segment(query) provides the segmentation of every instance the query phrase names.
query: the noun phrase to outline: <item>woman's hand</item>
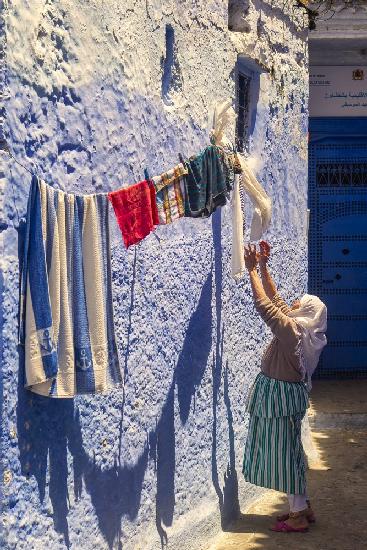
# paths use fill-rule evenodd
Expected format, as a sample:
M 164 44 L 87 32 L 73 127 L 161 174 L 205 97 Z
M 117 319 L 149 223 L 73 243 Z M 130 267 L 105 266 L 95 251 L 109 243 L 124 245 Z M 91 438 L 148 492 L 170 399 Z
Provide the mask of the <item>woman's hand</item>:
M 264 290 L 268 298 L 271 300 L 273 299 L 277 292 L 276 285 L 271 275 L 267 265 L 270 258 L 270 254 L 271 248 L 269 244 L 265 241 L 260 241 L 259 245 L 260 245 L 259 263 L 260 267 L 260 272 Z
M 259 246 L 260 244 L 260 248 L 259 261 L 261 267 L 265 267 L 267 264 L 270 258 L 270 254 L 271 248 L 269 244 L 265 241 L 260 241 Z
M 250 245 L 244 247 L 244 253 L 245 265 L 248 271 L 250 272 L 254 270 L 256 270 L 258 263 L 258 254 L 256 249 L 256 245 L 254 245 L 248 244 Z

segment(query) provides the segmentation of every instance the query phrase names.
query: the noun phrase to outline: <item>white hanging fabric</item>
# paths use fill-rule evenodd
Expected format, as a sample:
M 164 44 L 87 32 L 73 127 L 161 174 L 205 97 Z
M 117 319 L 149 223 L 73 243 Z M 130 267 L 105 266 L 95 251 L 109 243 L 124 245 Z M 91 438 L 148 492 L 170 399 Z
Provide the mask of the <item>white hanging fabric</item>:
M 272 212 L 271 200 L 261 185 L 256 178 L 244 156 L 241 154 L 237 154 L 242 168 L 242 174 L 241 183 L 252 203 L 253 207 L 253 213 L 250 234 L 250 241 L 255 241 L 260 240 L 262 236 L 269 226 L 271 221 L 271 210 Z
M 244 251 L 244 214 L 242 209 L 240 193 L 240 187 L 242 175 L 236 173 L 234 187 L 232 194 L 232 248 L 231 267 L 232 277 L 237 280 L 241 279 L 245 272 Z
M 250 233 L 250 241 L 255 241 L 260 240 L 264 232 L 268 229 L 271 219 L 271 200 L 261 185 L 256 178 L 250 167 L 248 162 L 242 154 L 236 153 L 242 168 L 242 173 L 240 176 L 236 175 L 232 198 L 232 258 L 231 263 L 232 277 L 238 280 L 243 276 L 245 270 L 243 253 L 244 245 L 244 220 L 245 214 L 240 195 L 241 187 L 249 197 L 253 207 L 253 212 Z M 213 111 L 212 124 L 212 129 L 210 133 L 210 138 L 212 142 L 228 151 L 233 151 L 233 145 L 225 133 L 228 128 L 234 124 L 236 116 L 230 100 L 215 104 Z
M 212 124 L 212 128 L 210 132 L 210 141 L 221 148 L 233 150 L 233 146 L 231 142 L 225 134 L 225 130 L 227 129 L 235 123 L 236 117 L 235 111 L 231 105 L 232 103 L 229 99 L 220 103 L 216 103 L 213 109 Z

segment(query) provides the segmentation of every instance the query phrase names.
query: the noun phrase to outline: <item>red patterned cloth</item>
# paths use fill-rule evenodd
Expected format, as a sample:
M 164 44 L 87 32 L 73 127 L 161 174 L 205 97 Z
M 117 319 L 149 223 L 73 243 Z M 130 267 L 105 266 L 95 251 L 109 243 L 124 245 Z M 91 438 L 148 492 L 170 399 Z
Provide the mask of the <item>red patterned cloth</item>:
M 139 242 L 143 239 L 159 224 L 159 220 L 156 202 L 156 194 L 154 186 L 152 182 L 148 180 L 143 180 L 137 184 L 108 193 L 108 197 L 113 206 L 118 223 L 121 230 L 125 246 L 128 247 Z

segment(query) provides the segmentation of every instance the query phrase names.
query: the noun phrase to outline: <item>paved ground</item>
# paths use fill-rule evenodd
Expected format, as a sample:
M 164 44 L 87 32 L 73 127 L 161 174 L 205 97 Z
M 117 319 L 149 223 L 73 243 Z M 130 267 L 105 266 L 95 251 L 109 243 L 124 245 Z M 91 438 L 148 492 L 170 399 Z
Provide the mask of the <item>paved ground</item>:
M 279 534 L 270 532 L 268 528 L 272 516 L 286 509 L 285 497 L 274 491 L 267 491 L 265 496 L 249 508 L 231 528 L 208 546 L 208 550 L 247 550 L 252 549 L 277 550 L 284 547 L 288 550 L 367 550 L 367 381 L 316 381 L 312 393 L 312 407 L 310 411 L 310 420 L 313 427 L 313 438 L 319 452 L 319 458 L 312 464 L 308 474 L 309 491 L 317 516 L 317 523 L 305 534 Z

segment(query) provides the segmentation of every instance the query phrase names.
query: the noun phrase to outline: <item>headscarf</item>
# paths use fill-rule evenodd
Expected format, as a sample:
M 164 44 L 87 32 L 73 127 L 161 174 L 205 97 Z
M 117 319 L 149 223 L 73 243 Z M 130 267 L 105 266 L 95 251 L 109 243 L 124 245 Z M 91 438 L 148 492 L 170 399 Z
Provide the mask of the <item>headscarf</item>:
M 321 352 L 327 343 L 326 333 L 327 325 L 327 309 L 325 304 L 316 296 L 305 294 L 300 301 L 300 307 L 289 312 L 288 316 L 293 318 L 297 324 L 301 334 L 301 365 L 303 368 L 309 391 L 312 386 L 311 381 L 311 377 L 317 366 Z

